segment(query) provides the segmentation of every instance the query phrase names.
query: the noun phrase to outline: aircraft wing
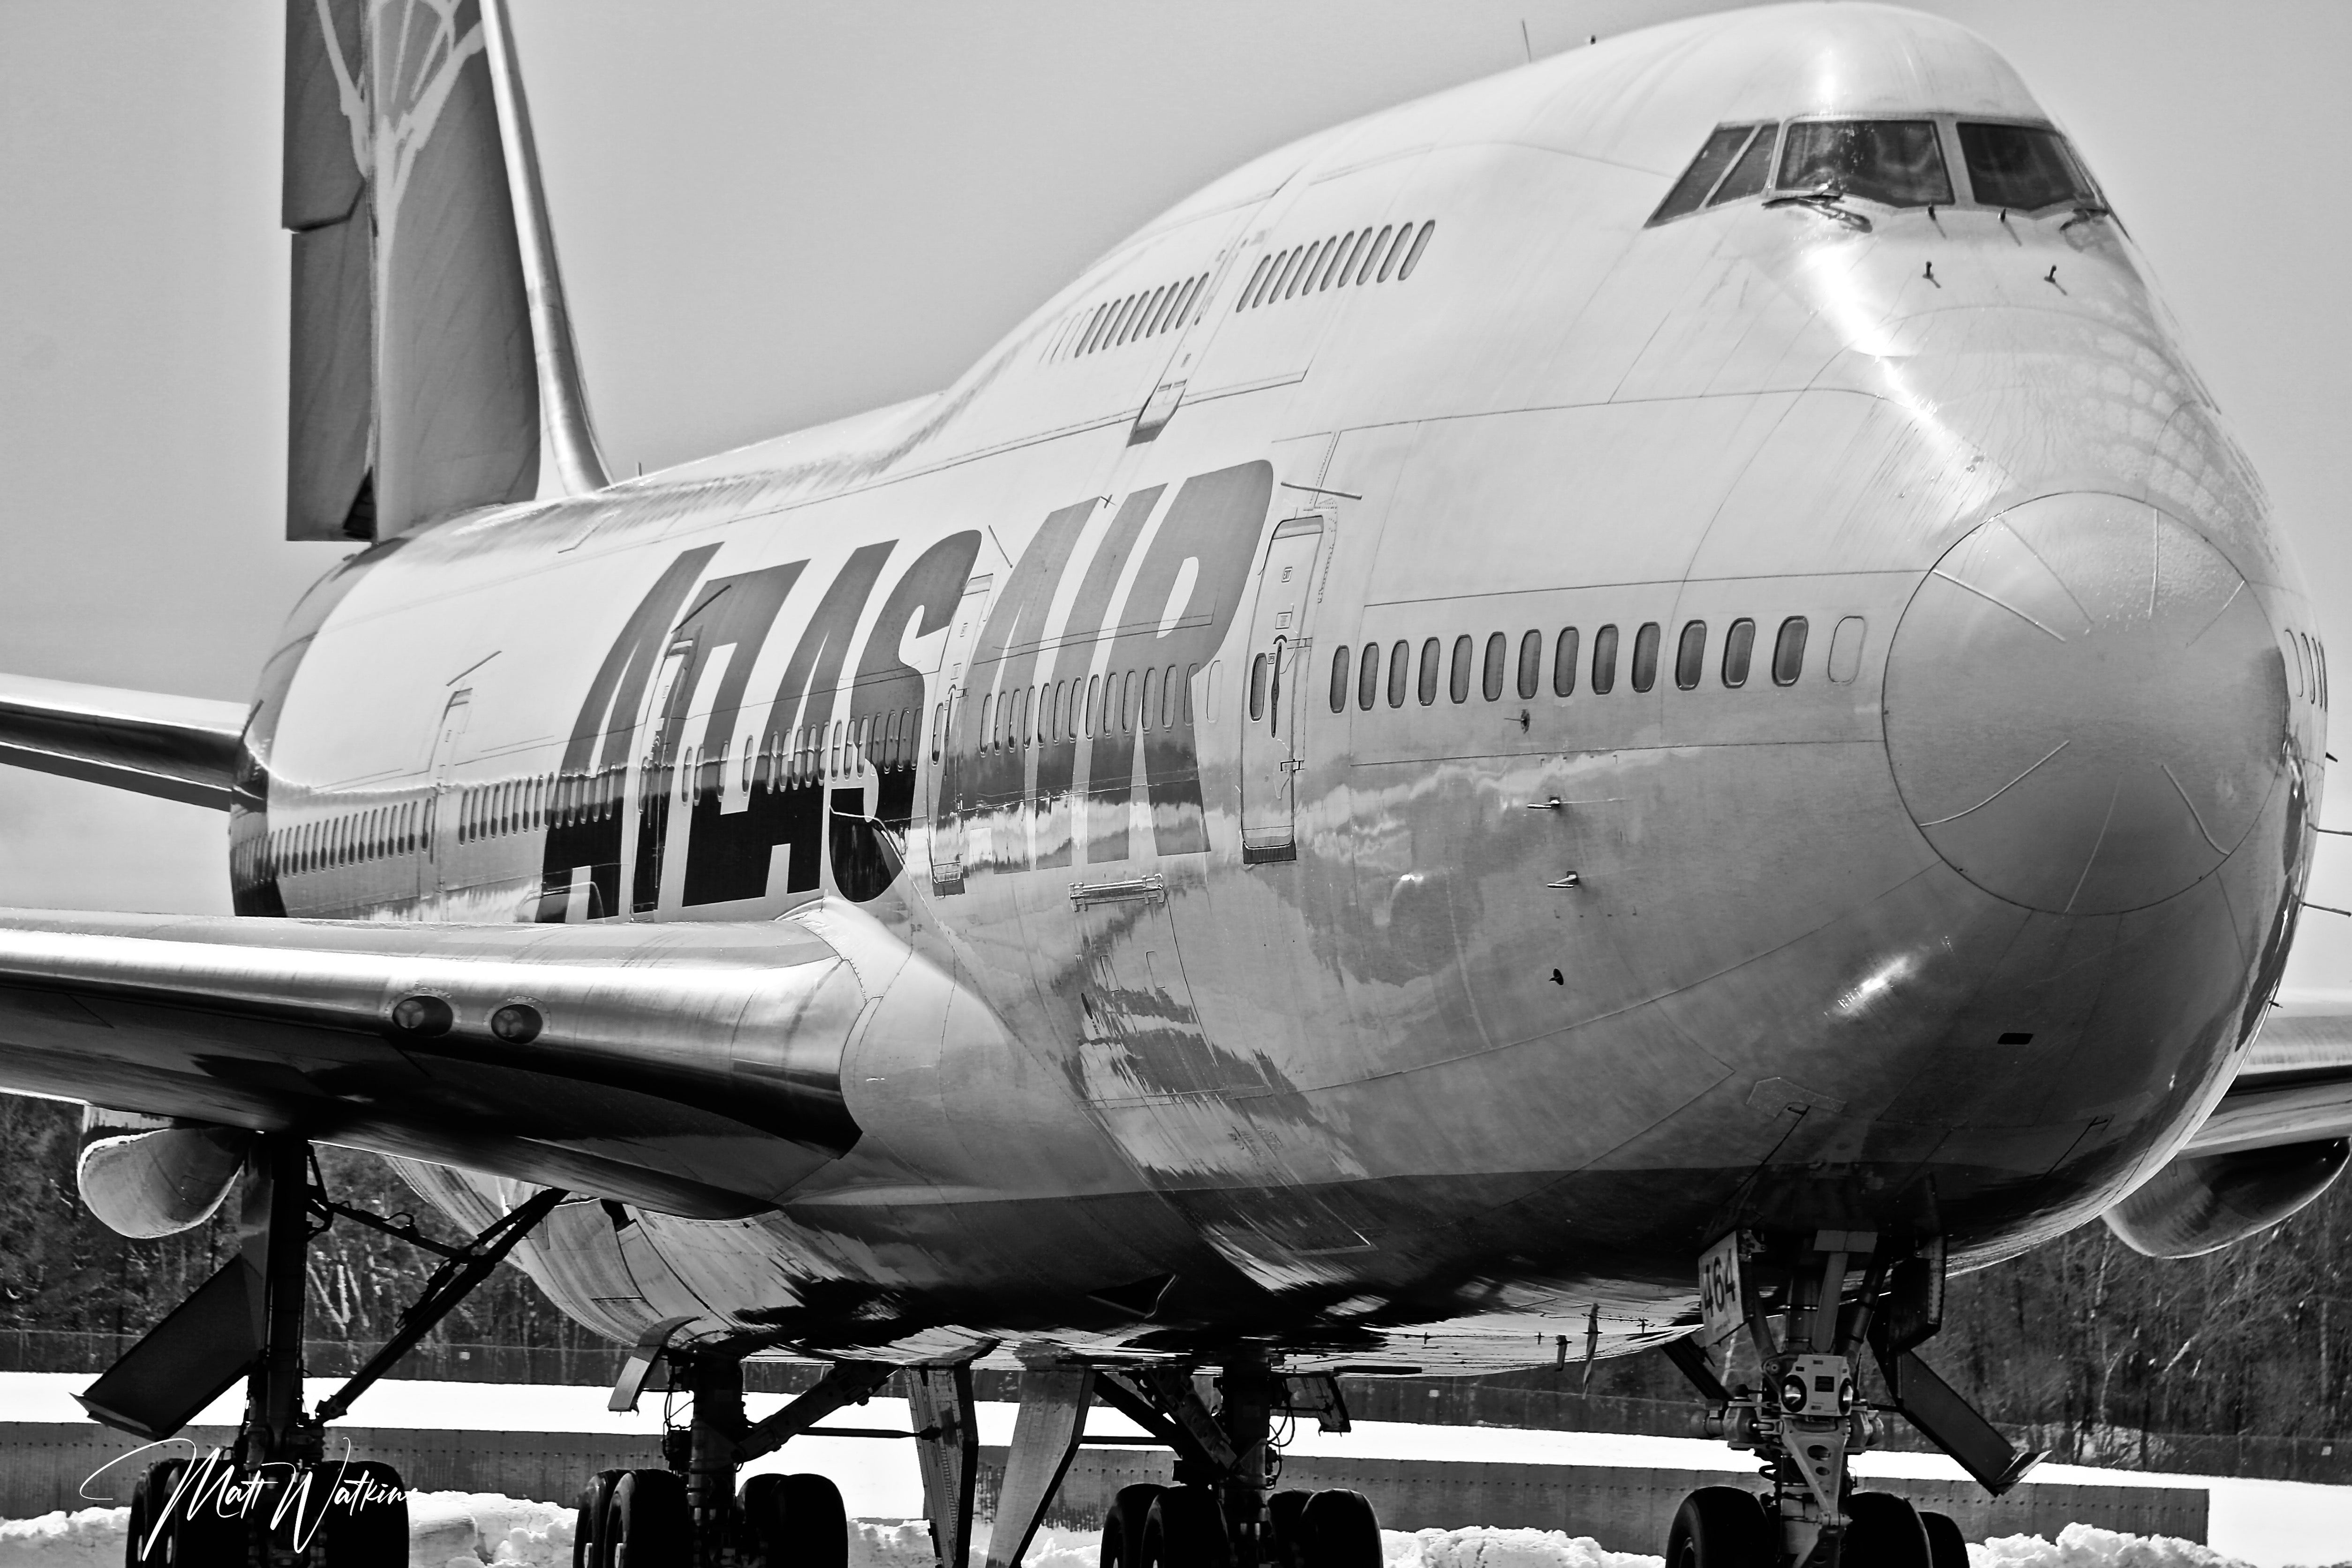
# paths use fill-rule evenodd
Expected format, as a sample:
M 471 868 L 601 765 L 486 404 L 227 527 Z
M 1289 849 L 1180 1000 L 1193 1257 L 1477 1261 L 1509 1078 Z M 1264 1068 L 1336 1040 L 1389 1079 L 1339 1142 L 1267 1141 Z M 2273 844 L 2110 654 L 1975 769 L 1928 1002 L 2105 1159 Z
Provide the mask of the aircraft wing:
M 11 675 L 0 675 L 0 763 L 224 810 L 227 809 L 246 710 L 242 704 Z
M 2219 1154 L 2352 1136 L 2352 993 L 2283 993 L 2227 1093 L 2182 1152 L 2186 1157 Z
M 376 1150 L 707 1218 L 758 1213 L 857 1141 L 840 1093 L 839 1059 L 868 998 L 841 951 L 845 916 L 735 925 L 460 926 L 0 910 L 0 1088 Z

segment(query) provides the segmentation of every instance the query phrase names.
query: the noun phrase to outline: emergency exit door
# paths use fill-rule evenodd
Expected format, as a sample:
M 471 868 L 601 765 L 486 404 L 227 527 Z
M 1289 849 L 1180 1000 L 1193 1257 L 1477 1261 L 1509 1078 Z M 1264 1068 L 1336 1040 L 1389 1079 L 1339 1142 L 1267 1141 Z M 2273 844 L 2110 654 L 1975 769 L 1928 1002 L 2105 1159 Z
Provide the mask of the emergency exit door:
M 1244 859 L 1246 864 L 1296 859 L 1296 777 L 1305 764 L 1300 722 L 1307 710 L 1309 625 L 1326 520 L 1311 516 L 1287 519 L 1275 528 L 1259 576 L 1248 655 L 1242 672 L 1243 730 L 1241 779 Z

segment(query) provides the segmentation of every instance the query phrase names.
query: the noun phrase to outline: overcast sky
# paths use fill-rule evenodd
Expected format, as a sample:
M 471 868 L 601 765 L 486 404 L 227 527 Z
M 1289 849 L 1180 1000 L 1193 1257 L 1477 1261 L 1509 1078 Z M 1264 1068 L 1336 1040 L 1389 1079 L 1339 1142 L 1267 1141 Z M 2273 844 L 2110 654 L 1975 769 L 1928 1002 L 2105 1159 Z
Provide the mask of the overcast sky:
M 1714 6 L 1647 0 L 966 5 L 739 5 L 513 0 L 518 37 L 596 420 L 615 471 L 654 467 L 937 388 L 1118 237 L 1242 159 L 1321 125 L 1521 63 L 1523 29 L 1538 55 Z M 282 542 L 288 239 L 278 227 L 282 5 L 0 0 L 0 670 L 244 700 L 286 609 L 341 548 Z M 2183 323 L 2190 353 L 2265 479 L 2336 647 L 2351 647 L 2352 561 L 2340 498 L 2352 383 L 2344 161 L 2352 146 L 2352 5 L 1961 2 L 1928 5 L 1986 35 L 2084 148 Z M 225 910 L 223 816 L 0 767 L 0 904 Z M 2352 922 L 2310 916 L 2294 978 L 2352 983 Z M 2328 841 L 2315 897 L 2352 905 L 2352 840 Z

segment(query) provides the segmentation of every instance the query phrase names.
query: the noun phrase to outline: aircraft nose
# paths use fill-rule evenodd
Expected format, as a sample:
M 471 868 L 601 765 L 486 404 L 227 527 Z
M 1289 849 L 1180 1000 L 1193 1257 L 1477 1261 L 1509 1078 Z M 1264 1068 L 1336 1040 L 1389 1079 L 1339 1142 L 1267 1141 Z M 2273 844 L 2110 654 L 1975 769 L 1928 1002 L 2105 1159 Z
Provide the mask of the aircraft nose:
M 1942 858 L 1988 892 L 2037 910 L 2090 915 L 2139 908 L 2178 893 L 2217 868 L 2247 835 L 2282 768 L 2288 712 L 2284 661 L 2264 612 L 2237 570 L 2202 537 L 2156 509 L 2118 496 L 2078 492 L 2039 498 L 1981 525 L 1946 552 L 1906 607 L 1890 650 L 1885 697 L 1885 732 L 1895 781 L 1907 811 Z

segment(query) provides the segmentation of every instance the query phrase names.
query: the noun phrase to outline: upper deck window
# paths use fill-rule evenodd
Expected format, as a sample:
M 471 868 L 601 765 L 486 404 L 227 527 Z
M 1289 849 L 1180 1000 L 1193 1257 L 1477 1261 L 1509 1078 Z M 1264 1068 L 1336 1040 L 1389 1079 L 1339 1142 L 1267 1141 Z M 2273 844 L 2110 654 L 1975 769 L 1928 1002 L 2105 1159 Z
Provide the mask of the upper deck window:
M 1900 207 L 1952 203 L 1952 188 L 1935 121 L 1927 120 L 1851 121 L 1799 121 L 1790 125 L 1783 144 L 1776 186 L 1782 190 L 1812 191 L 1833 188 L 1846 195 Z
M 2103 205 L 2100 195 L 2063 136 L 2045 127 L 1961 121 L 1956 126 L 1973 195 L 1978 204 L 2030 211 L 2062 203 Z

